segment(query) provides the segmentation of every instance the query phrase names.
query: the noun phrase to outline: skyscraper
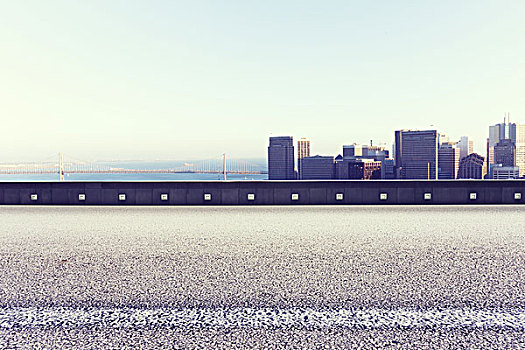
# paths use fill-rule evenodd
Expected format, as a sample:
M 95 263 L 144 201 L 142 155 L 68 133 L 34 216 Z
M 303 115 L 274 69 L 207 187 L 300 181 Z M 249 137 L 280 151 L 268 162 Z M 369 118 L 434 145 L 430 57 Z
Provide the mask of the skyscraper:
M 487 160 L 488 170 L 490 173 L 490 168 L 493 164 L 497 164 L 495 160 L 494 153 L 494 148 L 498 142 L 505 139 L 509 139 L 516 144 L 516 124 L 510 123 L 510 114 L 505 113 L 504 122 L 489 127 L 489 136 L 487 140 Z
M 525 124 L 518 124 L 517 122 L 515 127 L 516 137 L 515 143 L 516 149 L 516 164 L 519 168 L 519 176 L 521 177 L 525 176 Z
M 289 136 L 283 136 L 279 137 L 270 137 L 268 151 L 268 180 L 291 180 L 295 179 L 294 164 L 294 154 L 293 137 Z
M 503 139 L 498 142 L 494 147 L 494 164 L 500 164 L 504 167 L 512 167 L 516 165 L 516 148 L 515 144 L 512 140 L 508 139 Z
M 453 144 L 449 143 L 444 143 L 439 146 L 438 155 L 438 179 L 456 179 L 457 177 L 459 167 L 460 155 L 460 149 Z
M 301 138 L 297 143 L 298 163 L 298 177 L 299 179 L 303 179 L 302 168 L 302 162 L 303 158 L 308 157 L 310 157 L 310 142 L 309 140 L 305 138 Z
M 468 136 L 462 136 L 456 145 L 459 147 L 460 151 L 460 159 L 462 159 L 469 155 L 469 154 L 473 153 L 473 141 L 469 140 Z
M 444 143 L 450 143 L 450 137 L 448 135 L 441 133 L 438 134 L 438 139 L 439 145 L 443 144 Z
M 307 180 L 319 180 L 324 179 L 326 180 L 333 179 L 335 175 L 335 165 L 333 156 L 322 156 L 316 155 L 316 156 L 303 157 L 302 168 L 302 179 Z
M 438 173 L 438 134 L 436 130 L 415 131 L 411 130 L 399 130 L 395 132 L 395 162 L 398 174 L 401 179 L 437 179 Z
M 462 158 L 459 165 L 458 175 L 458 179 L 482 179 L 486 173 L 485 158 L 475 153 L 471 153 L 466 157 Z

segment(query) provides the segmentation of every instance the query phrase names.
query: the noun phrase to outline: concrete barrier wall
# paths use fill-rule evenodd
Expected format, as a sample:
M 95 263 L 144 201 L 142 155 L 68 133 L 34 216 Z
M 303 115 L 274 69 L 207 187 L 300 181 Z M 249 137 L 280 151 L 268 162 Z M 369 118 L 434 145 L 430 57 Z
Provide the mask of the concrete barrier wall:
M 158 182 L 0 182 L 0 205 L 311 205 L 404 204 L 420 205 L 427 204 L 520 204 L 525 203 L 525 181 L 519 180 L 500 181 L 480 180 L 446 181 L 403 181 L 254 181 Z

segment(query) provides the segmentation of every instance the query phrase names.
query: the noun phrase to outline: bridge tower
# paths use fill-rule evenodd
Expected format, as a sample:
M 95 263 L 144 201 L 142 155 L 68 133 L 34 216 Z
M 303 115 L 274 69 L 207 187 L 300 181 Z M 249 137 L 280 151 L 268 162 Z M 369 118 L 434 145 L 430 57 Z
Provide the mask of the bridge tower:
M 59 154 L 59 181 L 64 181 L 64 167 L 63 158 L 63 154 L 61 151 Z
M 226 153 L 224 153 L 223 156 L 223 168 L 224 178 L 225 182 L 227 180 L 226 169 Z

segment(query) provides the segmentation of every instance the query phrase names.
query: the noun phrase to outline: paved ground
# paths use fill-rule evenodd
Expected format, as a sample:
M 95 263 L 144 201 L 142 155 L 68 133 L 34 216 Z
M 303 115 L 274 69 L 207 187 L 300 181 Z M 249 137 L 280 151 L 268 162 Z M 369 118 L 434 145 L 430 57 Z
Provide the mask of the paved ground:
M 525 328 L 525 221 L 522 207 L 262 207 L 178 208 L 68 207 L 0 207 L 0 342 L 9 347 L 112 348 L 118 347 L 215 348 L 241 347 L 290 348 L 346 346 L 368 348 L 436 347 L 519 348 Z

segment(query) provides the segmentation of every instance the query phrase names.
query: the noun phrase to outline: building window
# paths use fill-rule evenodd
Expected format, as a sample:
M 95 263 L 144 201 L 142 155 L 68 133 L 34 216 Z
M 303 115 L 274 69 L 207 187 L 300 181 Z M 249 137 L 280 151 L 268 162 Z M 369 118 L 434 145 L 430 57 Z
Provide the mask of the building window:
M 470 193 L 469 196 L 470 200 L 476 200 L 477 198 L 477 193 L 473 192 L 474 193 Z
M 205 193 L 204 196 L 204 200 L 207 201 L 211 201 L 212 197 L 213 196 L 209 193 Z
M 81 201 L 85 201 L 86 199 L 86 195 L 82 193 L 78 194 L 78 200 Z
M 167 201 L 168 199 L 168 194 L 164 193 L 160 195 L 161 202 L 162 201 Z
M 424 200 L 431 200 L 432 198 L 432 194 L 430 193 L 424 193 Z
M 380 200 L 384 201 L 388 199 L 388 194 L 386 193 L 380 193 Z
M 521 200 L 522 196 L 523 195 L 519 192 L 515 192 L 517 193 L 514 193 L 514 199 L 517 200 Z
M 256 200 L 255 199 L 255 194 L 251 193 L 247 194 L 247 200 L 252 201 Z
M 343 200 L 344 196 L 343 193 L 337 193 L 336 196 L 336 200 L 340 201 Z
M 118 197 L 119 201 L 125 201 L 126 199 L 126 194 L 119 194 Z
M 36 194 L 31 194 L 30 197 L 31 201 L 37 201 L 38 199 L 38 195 Z
M 294 192 L 291 196 L 291 200 L 295 201 L 299 200 L 299 194 L 295 193 Z

